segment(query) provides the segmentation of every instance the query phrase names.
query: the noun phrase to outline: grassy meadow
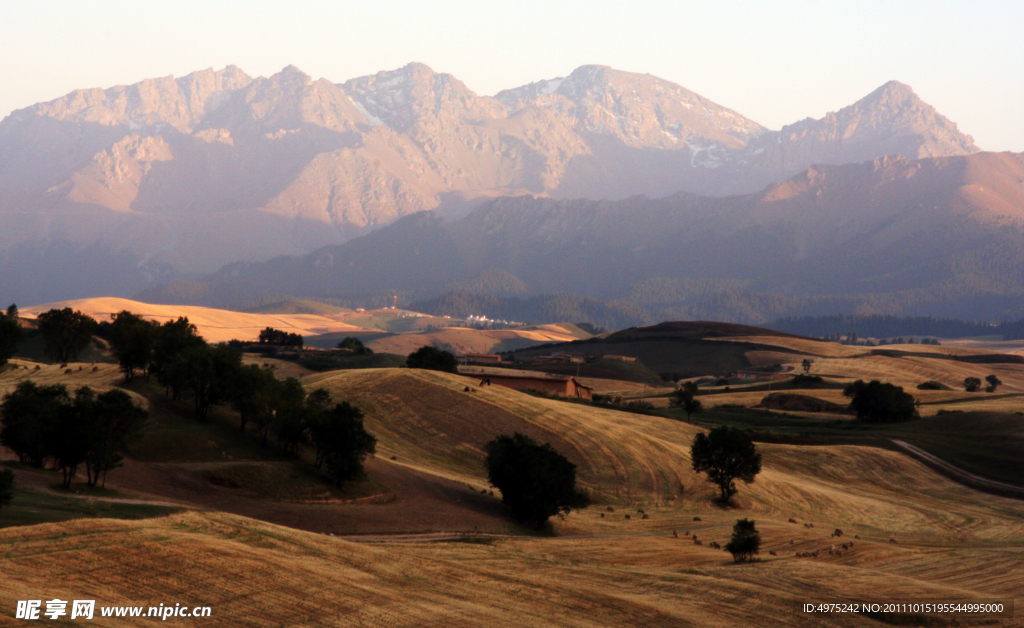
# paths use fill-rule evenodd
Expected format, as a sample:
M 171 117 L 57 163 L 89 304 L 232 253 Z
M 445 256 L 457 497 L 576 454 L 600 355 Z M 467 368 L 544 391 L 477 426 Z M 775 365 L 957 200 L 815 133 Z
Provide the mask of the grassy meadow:
M 842 404 L 841 385 L 858 377 L 902 384 L 921 401 L 921 419 L 893 426 L 862 426 L 846 415 L 777 412 L 754 408 L 767 393 L 767 383 L 700 389 L 707 410 L 688 421 L 666 402 L 671 389 L 621 384 L 631 395 L 655 396 L 661 415 L 641 414 L 539 397 L 496 386 L 478 387 L 479 378 L 400 368 L 363 368 L 317 373 L 288 362 L 249 355 L 245 361 L 275 366 L 280 377 L 298 376 L 307 389 L 321 388 L 364 409 L 366 428 L 377 437 L 377 454 L 366 462 L 367 476 L 338 492 L 312 467 L 310 450 L 291 460 L 239 427 L 235 412 L 218 406 L 205 423 L 191 417 L 188 402 L 171 402 L 154 382 L 135 381 L 128 391 L 151 411 L 150 421 L 123 468 L 110 472 L 106 491 L 82 496 L 53 489 L 57 472 L 25 469 L 8 459 L 20 479 L 15 501 L 0 513 L 0 608 L 12 609 L 19 598 L 95 598 L 99 604 L 149 605 L 164 602 L 211 606 L 218 626 L 727 626 L 1024 625 L 1021 619 L 978 623 L 919 616 L 807 615 L 797 609 L 805 601 L 1024 600 L 1024 501 L 978 491 L 955 481 L 885 443 L 901 438 L 966 469 L 1010 482 L 1023 477 L 1024 418 L 1013 413 L 1024 392 L 1024 364 L 976 364 L 942 356 L 872 355 L 864 349 L 783 337 L 751 337 L 729 346 L 754 363 L 770 353 L 793 367 L 810 355 L 823 386 L 791 391 Z M 576 464 L 579 482 L 592 498 L 591 507 L 554 520 L 540 536 L 511 523 L 483 468 L 484 444 L 499 434 L 518 431 L 552 444 Z M 690 445 L 698 432 L 720 424 L 738 425 L 762 435 L 763 472 L 726 507 L 713 500 L 718 490 L 690 468 Z M 115 364 L 69 365 L 71 371 L 17 359 L 0 376 L 0 393 L 25 379 L 102 389 L 123 384 Z M 763 539 L 759 561 L 741 565 L 709 543 L 725 543 L 737 518 L 754 519 Z M 996 372 L 1005 384 L 995 393 L 964 393 L 957 379 Z M 150 625 L 154 620 L 95 619 L 95 626 Z M 918 382 L 940 380 L 953 391 L 917 391 Z M 853 547 L 830 555 L 831 546 L 851 541 Z

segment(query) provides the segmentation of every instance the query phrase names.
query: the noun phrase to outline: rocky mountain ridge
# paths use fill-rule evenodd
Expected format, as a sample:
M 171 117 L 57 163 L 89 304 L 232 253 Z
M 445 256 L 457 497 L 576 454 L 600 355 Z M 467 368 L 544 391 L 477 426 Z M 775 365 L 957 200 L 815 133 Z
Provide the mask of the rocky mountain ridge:
M 430 299 L 448 291 L 522 295 L 565 294 L 663 309 L 668 314 L 757 323 L 788 315 L 850 311 L 882 314 L 955 315 L 973 319 L 1020 318 L 1024 308 L 1024 154 L 981 153 L 964 156 L 910 160 L 900 157 L 884 157 L 858 164 L 816 166 L 758 193 L 721 198 L 679 194 L 657 200 L 638 197 L 616 201 L 563 200 L 526 196 L 493 198 L 459 219 L 447 220 L 431 212 L 418 213 L 346 244 L 328 246 L 306 256 L 277 258 L 261 264 L 234 263 L 196 283 L 172 284 L 139 295 L 144 301 L 224 306 L 279 295 L 352 299 L 377 293 L 403 294 L 405 299 Z
M 326 244 L 339 243 L 419 211 L 473 205 L 498 195 L 621 200 L 639 194 L 658 197 L 684 192 L 715 196 L 754 192 L 816 163 L 847 163 L 892 154 L 910 158 L 977 153 L 974 142 L 905 87 L 892 82 L 855 104 L 815 122 L 809 119 L 775 132 L 669 81 L 601 66 L 582 66 L 567 76 L 501 92 L 494 97 L 479 96 L 454 77 L 417 63 L 340 83 L 312 78 L 291 65 L 271 77 L 252 78 L 233 66 L 105 89 L 78 90 L 59 99 L 18 110 L 0 122 L 0 218 L 10 229 L 0 237 L 0 257 L 18 290 L 30 288 L 39 258 L 49 259 L 48 268 L 61 298 L 89 295 L 61 289 L 103 284 L 100 269 L 87 278 L 80 259 L 131 259 L 122 281 L 134 286 L 177 273 L 204 273 L 235 260 L 257 261 L 284 254 L 301 255 Z

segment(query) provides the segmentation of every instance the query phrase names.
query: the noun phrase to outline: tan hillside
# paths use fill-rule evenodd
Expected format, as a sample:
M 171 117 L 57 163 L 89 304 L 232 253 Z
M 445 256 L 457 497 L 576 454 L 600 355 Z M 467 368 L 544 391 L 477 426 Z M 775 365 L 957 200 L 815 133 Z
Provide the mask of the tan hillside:
M 262 314 L 246 313 L 195 306 L 161 305 L 148 304 L 121 298 L 103 297 L 60 302 L 22 308 L 22 316 L 34 317 L 41 312 L 54 308 L 70 307 L 81 311 L 99 321 L 110 320 L 111 315 L 124 310 L 128 310 L 149 320 L 163 322 L 183 316 L 196 326 L 200 335 L 209 342 L 222 342 L 234 339 L 252 341 L 257 339 L 260 331 L 269 326 L 280 330 L 305 336 L 333 332 L 366 331 L 362 328 L 341 322 L 337 317 L 306 314 Z
M 579 339 L 578 335 L 556 325 L 544 325 L 522 329 L 494 330 L 483 330 L 455 327 L 449 327 L 434 331 L 395 335 L 372 340 L 366 344 L 375 351 L 406 355 L 426 345 L 443 347 L 458 353 L 491 353 L 522 348 L 549 342 L 569 342 Z
M 414 521 L 418 507 L 459 512 L 427 539 L 444 538 L 444 530 L 468 531 L 474 510 L 484 512 L 497 499 L 448 488 L 450 503 L 438 498 L 443 486 L 485 488 L 482 445 L 498 433 L 523 431 L 558 448 L 578 465 L 579 478 L 598 503 L 553 524 L 559 538 L 494 538 L 477 543 L 417 542 L 362 544 L 217 512 L 192 512 L 143 521 L 83 520 L 0 530 L 0 607 L 39 595 L 97 599 L 97 604 L 182 604 L 211 606 L 217 626 L 276 626 L 314 617 L 316 625 L 471 626 L 750 626 L 818 626 L 822 619 L 794 612 L 795 605 L 811 599 L 837 601 L 1019 598 L 1024 590 L 1024 502 L 984 494 L 959 485 L 899 452 L 856 446 L 802 446 L 761 444 L 764 468 L 754 484 L 741 486 L 736 508 L 723 510 L 710 501 L 714 488 L 690 470 L 689 447 L 699 428 L 679 421 L 542 399 L 456 375 L 407 369 L 332 372 L 305 377 L 306 388 L 323 387 L 365 409 L 367 428 L 378 437 L 378 455 L 369 463 L 370 474 L 398 490 L 398 499 L 384 504 L 287 504 L 245 497 L 223 502 L 223 507 L 329 532 L 351 516 L 379 522 L 381 532 L 394 531 L 383 519 Z M 763 539 L 761 562 L 739 566 L 708 542 L 726 542 L 732 524 L 740 516 L 755 519 Z M 134 461 L 120 480 L 127 486 L 170 464 L 143 465 Z M 832 615 L 830 626 L 869 626 L 878 623 L 861 615 Z M 844 529 L 843 543 L 859 535 L 852 550 L 829 556 L 834 528 Z M 114 366 L 109 372 L 73 371 L 72 378 L 114 378 Z M 793 554 L 818 550 L 819 558 L 799 558 Z M 686 532 L 698 534 L 704 545 L 693 545 Z M 130 625 L 96 618 L 95 625 Z M 59 380 L 57 370 L 39 375 Z
M 939 599 L 1013 596 L 1019 592 L 1019 548 L 957 548 L 954 560 L 949 550 L 863 541 L 843 558 L 805 559 L 782 557 L 736 568 L 721 552 L 680 539 L 661 538 L 498 540 L 489 545 L 452 543 L 367 545 L 287 529 L 224 514 L 189 513 L 143 522 L 79 521 L 0 531 L 6 587 L 0 593 L 5 609 L 44 590 L 63 599 L 95 597 L 98 605 L 154 605 L 163 603 L 211 606 L 211 620 L 220 626 L 277 626 L 312 617 L 319 626 L 653 626 L 819 626 L 822 618 L 804 616 L 793 609 L 808 599 L 872 600 L 883 597 Z M 829 626 L 868 626 L 876 622 L 856 615 L 832 615 Z M 802 526 L 779 527 L 768 532 L 775 544 L 792 535 L 804 537 Z M 161 625 L 159 621 L 96 619 L 89 623 L 101 626 Z M 796 549 L 815 544 L 802 538 Z

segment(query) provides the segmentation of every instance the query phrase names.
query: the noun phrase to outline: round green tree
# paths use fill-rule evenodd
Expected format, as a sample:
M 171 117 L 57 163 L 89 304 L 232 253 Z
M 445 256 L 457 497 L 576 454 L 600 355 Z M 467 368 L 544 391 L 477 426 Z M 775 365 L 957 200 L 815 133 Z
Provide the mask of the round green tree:
M 517 433 L 512 436 L 500 435 L 485 446 L 487 454 L 486 465 L 490 482 L 501 491 L 503 502 L 511 508 L 513 516 L 522 523 L 536 529 L 541 529 L 551 516 L 565 514 L 573 510 L 585 508 L 589 503 L 587 495 L 576 486 L 576 467 L 549 444 L 542 445 L 525 435 Z
M 748 484 L 752 483 L 761 469 L 761 455 L 747 434 L 738 428 L 725 426 L 712 429 L 707 435 L 701 433 L 696 435 L 691 448 L 692 467 L 694 471 L 707 474 L 709 481 L 717 485 L 721 493 L 721 500 L 726 501 L 737 492 L 734 481 L 739 478 Z
M 408 356 L 406 362 L 407 367 L 453 373 L 458 373 L 458 362 L 456 357 L 452 353 L 429 346 L 424 346 L 419 349 Z

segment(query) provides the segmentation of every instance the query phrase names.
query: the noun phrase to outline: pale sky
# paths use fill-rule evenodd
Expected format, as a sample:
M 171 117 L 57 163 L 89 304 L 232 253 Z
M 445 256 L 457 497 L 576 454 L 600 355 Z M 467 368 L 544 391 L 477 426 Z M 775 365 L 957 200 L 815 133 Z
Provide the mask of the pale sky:
M 292 63 L 308 74 L 337 82 L 418 61 L 459 78 L 478 94 L 491 95 L 502 89 L 563 75 L 584 64 L 601 64 L 671 80 L 772 129 L 849 105 L 890 79 L 904 81 L 986 150 L 1024 151 L 1024 0 L 780 1 L 578 1 L 544 0 L 492 1 L 307 0 L 299 2 L 247 1 L 1 0 L 0 5 L 0 114 L 64 95 L 75 88 L 106 87 L 234 63 L 251 76 L 267 76 Z

